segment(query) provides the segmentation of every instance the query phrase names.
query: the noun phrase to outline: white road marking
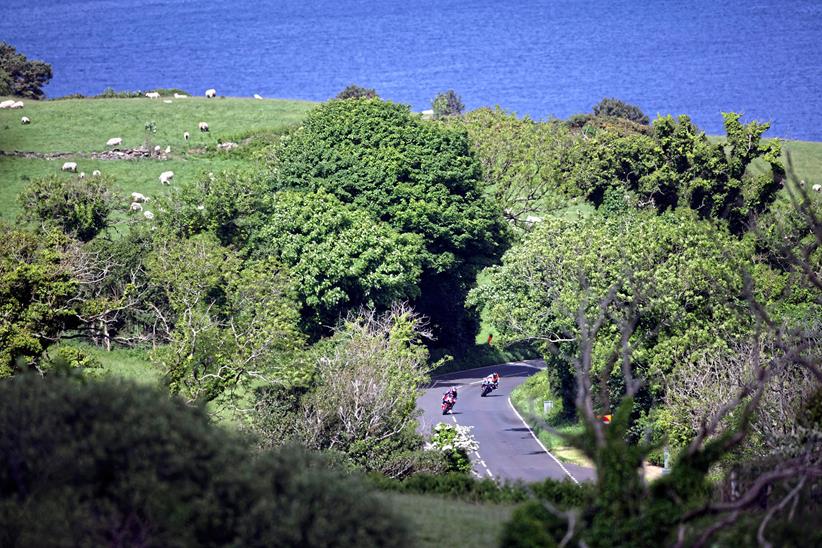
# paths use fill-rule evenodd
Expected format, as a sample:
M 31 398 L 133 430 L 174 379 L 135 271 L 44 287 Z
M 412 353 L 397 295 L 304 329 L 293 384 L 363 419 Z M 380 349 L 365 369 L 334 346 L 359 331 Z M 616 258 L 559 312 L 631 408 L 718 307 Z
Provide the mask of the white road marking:
M 494 476 L 488 467 L 485 462 L 481 457 L 477 449 L 474 453 L 478 462 L 482 465 L 489 477 L 494 478 Z M 459 424 L 455 416 L 451 413 L 451 417 L 455 424 Z M 472 473 L 476 475 L 477 477 L 481 478 L 481 475 L 472 468 Z
M 513 405 L 509 397 L 508 399 L 508 403 L 511 408 L 517 416 L 525 426 L 530 434 L 539 445 L 546 454 L 550 456 L 569 477 L 577 484 L 580 483 L 554 455 L 547 450 L 547 449 L 534 433 L 530 427 L 518 412 Z

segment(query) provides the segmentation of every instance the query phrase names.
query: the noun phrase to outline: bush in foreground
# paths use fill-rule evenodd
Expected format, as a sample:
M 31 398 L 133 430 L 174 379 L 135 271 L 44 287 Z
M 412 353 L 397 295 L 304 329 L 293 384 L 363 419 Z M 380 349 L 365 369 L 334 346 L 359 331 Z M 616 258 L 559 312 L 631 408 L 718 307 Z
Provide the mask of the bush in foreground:
M 85 384 L 63 377 L 21 376 L 0 385 L 0 504 L 0 546 L 103 545 L 184 546 L 357 546 L 406 545 L 406 530 L 356 478 L 345 477 L 327 467 L 324 460 L 289 447 L 254 458 L 247 445 L 229 433 L 212 426 L 202 409 L 193 409 L 154 390 L 112 381 Z

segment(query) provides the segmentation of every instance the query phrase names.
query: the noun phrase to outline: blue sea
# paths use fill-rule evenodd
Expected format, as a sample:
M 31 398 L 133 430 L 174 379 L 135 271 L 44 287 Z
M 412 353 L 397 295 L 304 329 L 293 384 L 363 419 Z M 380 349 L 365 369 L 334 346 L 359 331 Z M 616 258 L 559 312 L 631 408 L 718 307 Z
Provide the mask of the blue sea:
M 822 141 L 822 0 L 739 1 L 523 0 L 302 0 L 263 1 L 243 0 L 4 0 L 0 9 L 0 40 L 9 41 L 28 56 L 52 62 L 55 74 L 46 91 L 51 98 L 71 93 L 96 94 L 108 86 L 121 90 L 179 87 L 198 95 L 214 86 L 221 95 L 327 100 L 351 82 L 375 88 L 383 98 L 425 110 L 438 92 L 454 88 L 469 109 L 495 105 L 540 119 L 589 111 L 603 96 L 614 96 L 638 105 L 650 116 L 687 113 L 710 134 L 722 132 L 722 111 L 743 112 L 746 120 L 772 121 L 771 136 Z

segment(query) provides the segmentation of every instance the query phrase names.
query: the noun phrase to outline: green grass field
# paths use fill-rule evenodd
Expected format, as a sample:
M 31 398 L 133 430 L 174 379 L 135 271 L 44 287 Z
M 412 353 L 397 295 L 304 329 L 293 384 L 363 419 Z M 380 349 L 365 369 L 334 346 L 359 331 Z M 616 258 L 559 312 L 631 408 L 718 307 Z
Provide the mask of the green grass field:
M 514 506 L 510 505 L 484 504 L 476 504 L 429 495 L 385 493 L 384 497 L 389 505 L 407 518 L 412 528 L 414 546 L 425 548 L 429 547 L 433 548 L 456 543 L 460 545 L 479 548 L 486 547 L 499 546 L 499 540 L 504 524 L 510 519 Z
M 0 110 L 0 151 L 61 152 L 86 152 L 106 150 L 106 141 L 114 136 L 123 138 L 122 148 L 137 148 L 145 142 L 145 122 L 156 122 L 156 133 L 152 136 L 154 143 L 163 146 L 170 145 L 173 150 L 184 147 L 183 132 L 188 131 L 191 135 L 190 146 L 195 147 L 216 144 L 218 139 L 226 140 L 255 130 L 266 129 L 282 129 L 301 120 L 316 103 L 297 101 L 240 99 L 207 99 L 203 98 L 171 99 L 171 104 L 163 103 L 164 99 L 135 98 L 131 99 L 79 99 L 52 101 L 26 101 L 24 110 Z M 210 131 L 205 133 L 198 132 L 198 123 L 202 121 L 208 123 Z M 20 122 L 21 116 L 30 117 L 31 124 L 23 126 Z
M 31 180 L 52 174 L 70 177 L 75 175 L 60 173 L 61 165 L 68 160 L 78 162 L 78 170 L 90 175 L 95 169 L 116 178 L 114 190 L 123 196 L 123 207 L 128 206 L 130 192 L 139 192 L 150 197 L 167 193 L 169 188 L 159 183 L 159 174 L 164 171 L 174 171 L 176 184 L 205 172 L 216 172 L 240 166 L 245 161 L 236 153 L 214 152 L 218 141 L 241 140 L 244 136 L 263 131 L 280 132 L 299 122 L 314 104 L 300 101 L 190 98 L 166 104 L 161 100 L 139 99 L 78 99 L 54 101 L 27 101 L 24 110 L 0 110 L 0 151 L 7 154 L 19 151 L 43 154 L 63 153 L 69 156 L 50 159 L 37 157 L 0 156 L 0 220 L 12 221 L 20 211 L 17 196 Z M 106 151 L 106 141 L 112 137 L 122 137 L 122 148 L 137 148 L 145 144 L 148 136 L 150 146 L 172 147 L 167 159 L 111 160 L 92 160 L 89 153 Z M 144 125 L 152 120 L 156 125 L 156 132 L 147 136 Z M 205 120 L 211 130 L 207 133 L 198 132 L 196 125 Z M 31 118 L 31 125 L 20 124 L 21 115 Z M 182 138 L 185 131 L 190 133 L 192 139 L 188 143 Z

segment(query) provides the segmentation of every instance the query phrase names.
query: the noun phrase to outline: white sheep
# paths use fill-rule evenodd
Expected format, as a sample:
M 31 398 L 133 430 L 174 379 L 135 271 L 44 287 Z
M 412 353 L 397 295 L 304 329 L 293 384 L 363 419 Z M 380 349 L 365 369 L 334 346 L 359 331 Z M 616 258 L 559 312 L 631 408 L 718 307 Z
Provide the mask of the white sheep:
M 209 127 L 208 123 L 204 122 L 199 122 L 198 127 L 201 132 L 209 132 Z
M 253 97 L 258 100 L 262 100 L 263 98 L 262 96 L 258 94 L 254 94 Z
M 142 211 L 143 207 L 141 203 L 137 202 L 133 202 L 130 206 L 130 210 L 133 212 Z
M 26 125 L 30 124 L 31 122 L 31 121 L 28 117 L 24 116 L 22 117 L 21 118 L 21 124 Z
M 140 203 L 148 201 L 148 197 L 138 192 L 132 192 L 131 194 L 132 202 L 136 202 Z
M 811 189 L 815 192 L 822 192 L 822 185 L 818 184 L 814 184 Z
M 183 99 L 188 98 L 188 95 L 176 93 L 174 93 L 174 98 L 177 99 Z
M 207 89 L 205 93 L 206 98 L 215 98 L 217 95 L 217 93 L 215 89 L 211 88 L 212 89 Z
M 108 140 L 106 144 L 108 147 L 119 146 L 121 145 L 123 141 L 121 137 L 114 137 L 109 139 Z
M 162 184 L 168 185 L 174 177 L 174 172 L 172 171 L 165 171 L 160 174 L 159 179 Z
M 86 175 L 85 172 L 80 172 L 79 175 L 79 179 L 85 179 Z
M 8 109 L 12 107 L 12 105 L 16 102 L 13 100 L 8 100 L 0 102 L 0 109 Z
M 21 101 L 16 101 L 18 102 L 14 102 L 10 107 L 12 109 L 20 109 L 24 108 L 24 103 Z
M 150 211 L 147 210 L 143 212 L 144 217 L 148 220 L 152 220 L 154 218 L 154 214 Z
M 92 176 L 95 177 L 100 177 L 101 175 L 101 171 L 99 170 L 95 170 L 92 172 Z
M 185 141 L 189 141 L 190 137 L 190 134 L 187 130 L 185 133 L 184 131 L 183 137 Z
M 170 154 L 171 152 L 171 148 L 172 147 L 168 146 L 164 149 L 164 153 L 166 154 Z
M 160 97 L 160 94 L 157 92 L 149 92 L 145 94 L 146 97 L 152 99 L 156 99 Z
M 65 162 L 62 166 L 61 171 L 70 172 L 76 172 L 77 170 L 77 163 L 75 162 Z
M 154 150 L 155 153 L 159 154 L 161 150 L 161 149 L 160 145 L 155 145 Z

